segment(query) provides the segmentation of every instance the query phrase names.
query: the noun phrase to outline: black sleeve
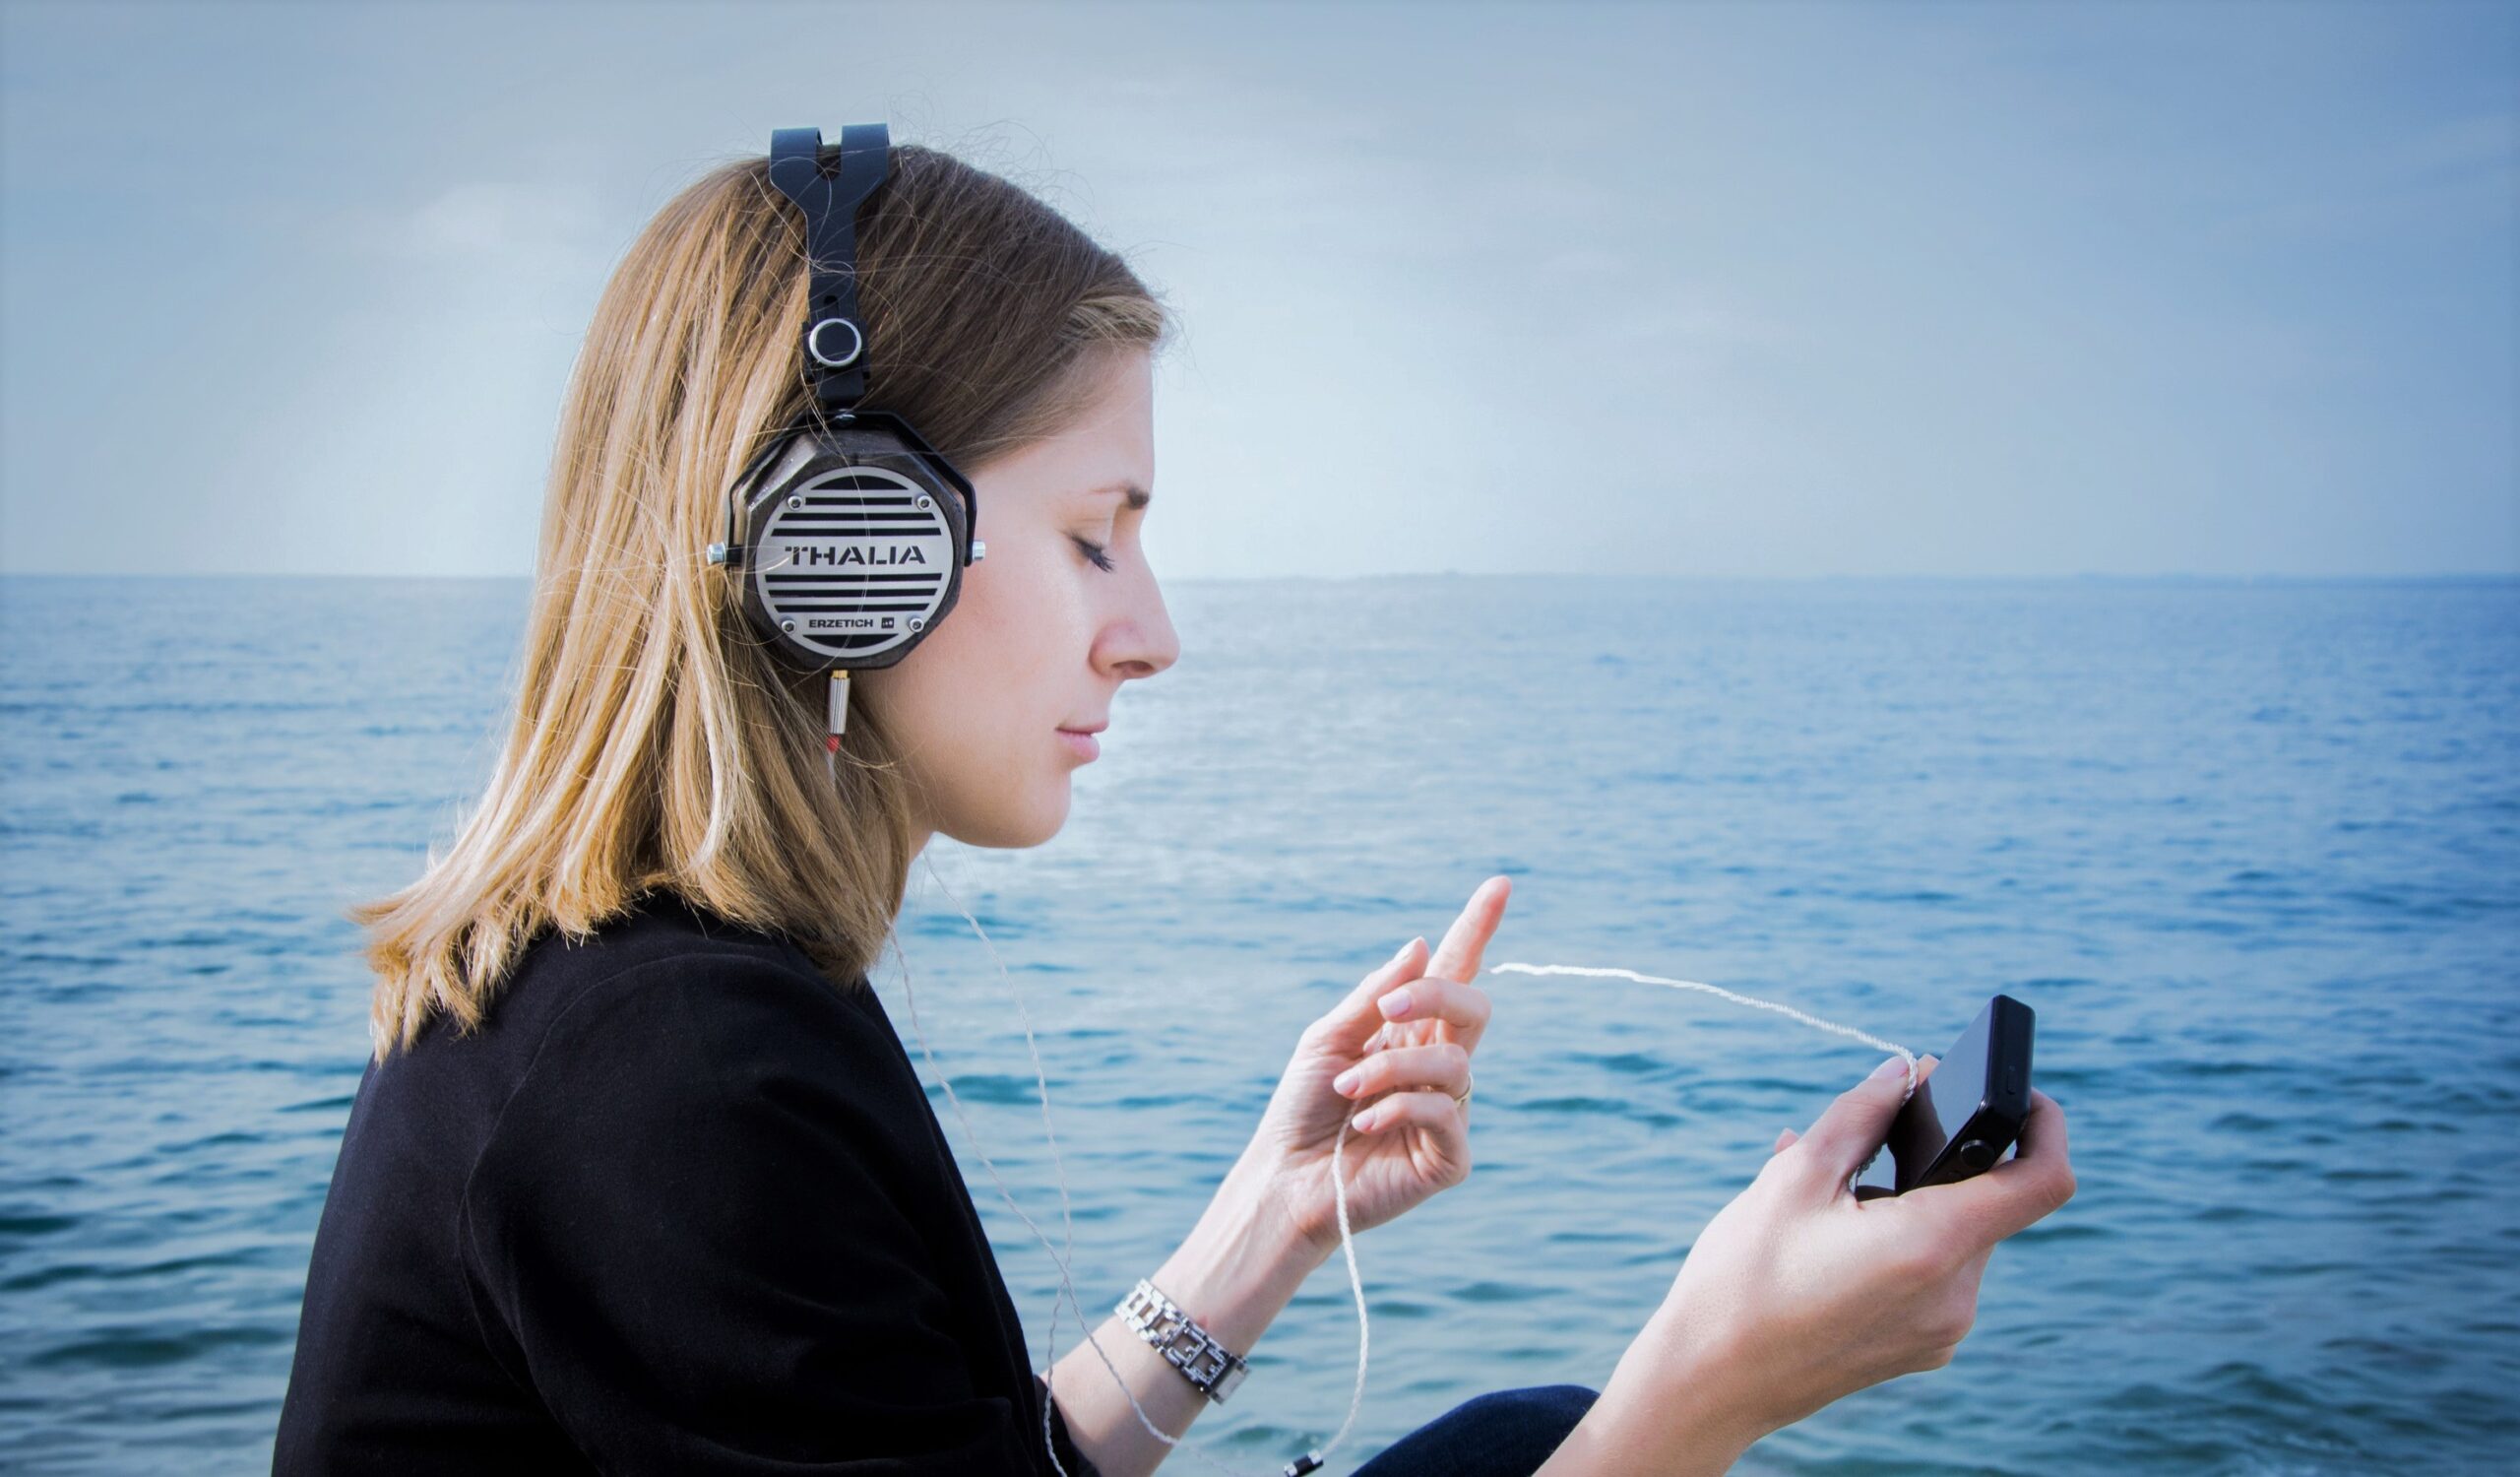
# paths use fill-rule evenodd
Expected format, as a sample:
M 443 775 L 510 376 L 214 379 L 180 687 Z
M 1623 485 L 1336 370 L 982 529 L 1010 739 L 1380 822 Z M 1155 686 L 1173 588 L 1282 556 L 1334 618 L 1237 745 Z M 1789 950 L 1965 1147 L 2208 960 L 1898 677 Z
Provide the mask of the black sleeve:
M 1031 1473 L 1045 1468 L 1038 1410 L 976 1389 L 955 1316 L 914 1206 L 933 1208 L 934 1186 L 914 1168 L 933 1151 L 904 1113 L 899 1064 L 867 1020 L 819 978 L 714 955 L 649 965 L 594 991 L 554 1026 L 489 1137 L 464 1198 L 464 1243 L 485 1337 L 588 1456 L 607 1473 L 830 1473 L 868 1477 Z M 1054 1414 L 1063 1459 L 1076 1448 Z M 1092 1477 L 1080 1455 L 1068 1471 Z

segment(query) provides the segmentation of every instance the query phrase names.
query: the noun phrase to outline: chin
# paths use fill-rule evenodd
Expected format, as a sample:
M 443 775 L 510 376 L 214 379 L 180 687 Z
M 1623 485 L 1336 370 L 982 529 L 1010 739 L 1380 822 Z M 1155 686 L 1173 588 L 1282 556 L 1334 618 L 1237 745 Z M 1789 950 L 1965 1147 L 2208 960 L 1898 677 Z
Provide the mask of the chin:
M 977 813 L 956 817 L 952 823 L 937 828 L 965 845 L 993 849 L 1025 849 L 1044 845 L 1062 829 L 1069 813 L 1071 794 L 1064 777 L 1045 790 L 1005 799 L 1004 803 Z

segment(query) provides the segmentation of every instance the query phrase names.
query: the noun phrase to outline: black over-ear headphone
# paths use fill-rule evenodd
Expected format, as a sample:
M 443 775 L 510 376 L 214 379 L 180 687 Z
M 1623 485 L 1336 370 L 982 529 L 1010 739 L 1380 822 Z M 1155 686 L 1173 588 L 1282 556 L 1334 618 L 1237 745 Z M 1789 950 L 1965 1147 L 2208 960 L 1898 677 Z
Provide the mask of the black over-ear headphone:
M 803 213 L 811 267 L 808 306 L 801 336 L 802 372 L 812 393 L 805 411 L 752 460 L 728 489 L 725 540 L 708 548 L 708 559 L 735 574 L 746 618 L 784 662 L 832 676 L 830 747 L 835 754 L 847 720 L 848 672 L 895 665 L 948 614 L 959 596 L 963 568 L 983 558 L 986 546 L 976 537 L 976 496 L 970 482 L 899 416 L 854 409 L 865 392 L 870 350 L 859 309 L 854 254 L 856 210 L 890 172 L 889 127 L 881 123 L 846 125 L 836 161 L 825 161 L 819 129 L 780 129 L 771 136 L 770 179 Z

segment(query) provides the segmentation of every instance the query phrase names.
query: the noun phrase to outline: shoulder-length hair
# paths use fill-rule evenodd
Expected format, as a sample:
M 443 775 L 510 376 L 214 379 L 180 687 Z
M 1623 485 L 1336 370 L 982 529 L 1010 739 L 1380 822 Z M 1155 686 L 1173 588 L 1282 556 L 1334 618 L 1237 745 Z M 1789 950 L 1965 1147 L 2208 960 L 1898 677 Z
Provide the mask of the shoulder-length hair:
M 875 963 L 904 898 L 912 857 L 912 809 L 894 737 L 863 707 L 852 715 L 835 772 L 825 753 L 824 678 L 781 665 L 743 620 L 731 577 L 703 554 L 722 532 L 728 486 L 755 452 L 804 409 L 800 341 L 809 279 L 801 216 L 769 182 L 766 157 L 721 166 L 678 194 L 642 230 L 605 287 L 568 384 L 548 478 L 534 588 L 505 740 L 484 791 L 415 882 L 348 912 L 368 932 L 375 1055 L 410 1046 L 434 1015 L 473 1029 L 523 947 L 546 928 L 581 938 L 654 889 L 667 889 L 733 921 L 784 933 L 844 988 Z M 1169 336 L 1168 314 L 1129 267 L 1029 192 L 935 150 L 905 144 L 857 218 L 860 306 L 872 356 L 864 407 L 901 414 L 966 474 L 1059 431 L 1080 410 L 1104 348 L 1156 349 Z

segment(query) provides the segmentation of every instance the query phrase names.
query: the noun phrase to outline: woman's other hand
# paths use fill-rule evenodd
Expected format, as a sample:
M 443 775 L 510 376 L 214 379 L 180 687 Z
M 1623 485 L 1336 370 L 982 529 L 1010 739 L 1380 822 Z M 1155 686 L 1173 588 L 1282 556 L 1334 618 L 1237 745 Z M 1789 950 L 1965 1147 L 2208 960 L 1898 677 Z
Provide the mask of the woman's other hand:
M 1709 1223 L 1689 1252 L 1670 1292 L 1612 1376 L 1643 1408 L 1689 1409 L 1750 1443 L 1850 1393 L 1903 1374 L 1944 1367 L 1974 1322 L 1979 1285 L 1994 1244 L 2062 1207 L 2074 1192 L 2064 1116 L 2052 1098 L 2035 1090 L 2017 1155 L 1969 1180 L 1861 1202 L 1847 1183 L 1885 1135 L 1903 1101 L 1906 1075 L 1895 1059 L 1835 1101 L 1804 1135 L 1784 1132 L 1758 1177 Z
M 1472 1060 L 1490 1015 L 1489 997 L 1473 982 L 1508 900 L 1511 880 L 1495 875 L 1480 886 L 1429 958 L 1416 937 L 1304 1033 L 1255 1135 L 1253 1150 L 1267 1162 L 1269 1178 L 1304 1240 L 1325 1257 L 1338 1248 L 1340 1235 L 1332 1178 L 1334 1141 L 1354 1121 L 1339 1153 L 1345 1175 L 1349 1225 L 1355 1232 L 1381 1224 L 1466 1179 L 1471 1169 L 1466 1107 L 1456 1100 L 1469 1088 Z

